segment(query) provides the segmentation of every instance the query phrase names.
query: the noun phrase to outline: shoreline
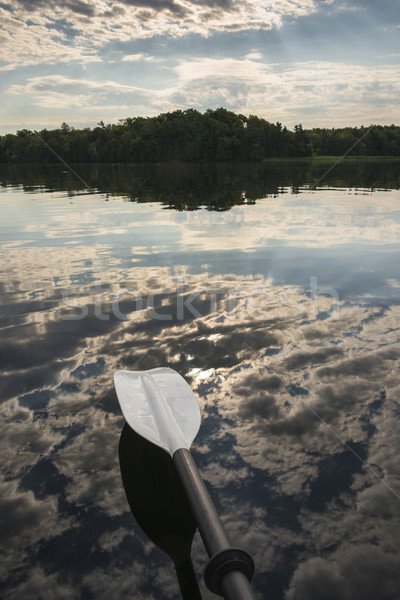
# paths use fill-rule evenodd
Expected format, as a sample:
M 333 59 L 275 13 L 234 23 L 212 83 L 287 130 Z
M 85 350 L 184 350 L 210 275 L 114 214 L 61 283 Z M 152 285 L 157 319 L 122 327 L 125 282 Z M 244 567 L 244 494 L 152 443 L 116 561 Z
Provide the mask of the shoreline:
M 288 162 L 292 163 L 299 162 L 311 162 L 315 161 L 322 162 L 336 162 L 340 161 L 353 162 L 363 161 L 366 162 L 375 162 L 400 161 L 400 156 L 392 155 L 394 156 L 379 155 L 375 156 L 367 155 L 352 156 L 334 155 L 314 155 L 316 156 L 296 157 L 268 157 L 261 160 L 192 160 L 136 161 L 119 162 L 111 161 L 68 161 L 68 165 L 100 165 L 117 166 L 162 165 L 225 165 L 244 164 L 259 165 L 274 162 Z M 5 166 L 17 165 L 21 166 L 25 165 L 47 167 L 52 167 L 56 165 L 63 165 L 61 161 L 48 162 L 48 161 L 10 161 L 6 162 L 0 162 L 0 167 Z

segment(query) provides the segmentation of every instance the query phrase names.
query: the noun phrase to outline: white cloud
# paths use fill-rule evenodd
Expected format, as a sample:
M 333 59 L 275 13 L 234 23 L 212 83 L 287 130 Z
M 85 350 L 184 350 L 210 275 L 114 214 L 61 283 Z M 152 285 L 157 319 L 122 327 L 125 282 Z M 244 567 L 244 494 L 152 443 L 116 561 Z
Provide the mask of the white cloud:
M 73 43 L 63 31 L 57 28 L 57 20 L 53 18 L 42 16 L 38 18 L 29 17 L 29 21 L 25 21 L 27 15 L 21 11 L 11 12 L 0 7 L 0 32 L 2 37 L 0 49 L 0 61 L 4 63 L 2 69 L 14 68 L 20 65 L 29 65 L 47 63 L 69 62 L 74 61 L 87 63 L 101 60 L 96 56 L 96 51 L 87 43 Z
M 112 81 L 99 81 L 69 78 L 62 75 L 51 75 L 49 76 L 29 78 L 25 85 L 16 84 L 11 86 L 6 92 L 11 95 L 29 95 L 32 102 L 42 107 L 53 108 L 69 108 L 73 107 L 99 109 L 103 107 L 109 110 L 115 102 L 115 108 L 122 109 L 127 109 L 132 105 L 127 103 L 148 103 L 158 96 L 158 92 L 130 85 L 123 84 Z
M 154 60 L 153 57 L 147 55 L 143 53 L 136 53 L 138 54 L 124 55 L 122 59 L 123 62 L 135 62 L 144 60 L 145 61 L 150 61 Z
M 183 60 L 174 68 L 180 84 L 175 88 L 187 105 L 208 107 L 215 106 L 217 99 L 225 99 L 226 105 L 237 112 L 258 114 L 271 121 L 281 120 L 286 124 L 295 124 L 300 120 L 307 125 L 330 125 L 334 122 L 345 125 L 377 122 L 398 98 L 400 91 L 400 68 L 388 67 L 373 67 L 322 61 L 270 64 L 246 56 L 243 60 L 228 58 L 221 59 L 203 58 L 190 61 Z M 388 117 L 394 120 L 398 111 Z
M 0 58 L 7 66 L 12 56 L 12 65 L 18 65 L 78 61 L 86 63 L 97 60 L 98 49 L 108 42 L 115 40 L 121 42 L 163 34 L 179 36 L 195 33 L 206 36 L 215 31 L 235 31 L 251 29 L 270 29 L 281 25 L 285 17 L 297 18 L 312 13 L 318 9 L 314 0 L 282 0 L 278 2 L 271 0 L 233 0 L 220 3 L 209 1 L 164 1 L 144 0 L 115 2 L 110 10 L 109 3 L 102 0 L 94 0 L 87 4 L 73 2 L 65 3 L 62 9 L 54 2 L 25 2 L 19 1 L 0 9 L 1 34 L 2 38 Z
M 245 59 L 254 60 L 260 60 L 264 57 L 263 56 L 261 53 L 254 51 L 250 53 L 249 53 L 244 57 Z
M 28 94 L 43 93 L 50 93 L 54 90 L 60 93 L 64 91 L 74 93 L 79 89 L 84 90 L 93 90 L 97 93 L 100 89 L 109 92 L 118 92 L 125 93 L 139 90 L 140 88 L 133 86 L 121 84 L 111 81 L 97 81 L 81 79 L 74 79 L 66 77 L 62 75 L 53 75 L 49 76 L 29 78 L 27 85 L 13 85 L 8 90 L 8 94 L 30 93 Z
M 91 79 L 70 78 L 63 75 L 51 75 L 29 78 L 25 84 L 12 84 L 6 92 L 10 95 L 29 95 L 30 102 L 44 108 L 64 109 L 73 107 L 81 110 L 109 112 L 112 108 L 119 117 L 128 116 L 134 106 L 135 114 L 149 115 L 179 108 L 195 107 L 201 110 L 211 107 L 225 106 L 231 110 L 246 114 L 256 114 L 272 122 L 280 121 L 291 127 L 300 121 L 306 126 L 356 125 L 378 123 L 384 117 L 392 123 L 399 116 L 399 108 L 394 104 L 400 92 L 400 67 L 375 67 L 318 61 L 295 63 L 268 64 L 259 61 L 259 53 L 248 55 L 242 59 L 226 58 L 222 59 L 206 58 L 183 60 L 169 70 L 176 78 L 169 87 L 163 87 L 161 81 L 157 90 L 110 80 L 98 81 Z M 141 60 L 141 54 L 133 56 L 132 60 Z

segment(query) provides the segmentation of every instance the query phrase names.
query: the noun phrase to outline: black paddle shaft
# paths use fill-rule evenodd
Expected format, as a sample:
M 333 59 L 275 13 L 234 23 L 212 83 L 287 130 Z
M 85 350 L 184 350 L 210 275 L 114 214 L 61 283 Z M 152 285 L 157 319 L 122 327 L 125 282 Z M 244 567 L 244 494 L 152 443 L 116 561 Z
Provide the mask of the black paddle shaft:
M 205 581 L 210 590 L 228 600 L 256 600 L 249 583 L 254 571 L 254 564 L 252 558 L 244 551 L 233 547 L 210 497 L 191 454 L 187 449 L 178 449 L 173 456 L 173 461 L 183 486 L 196 521 L 204 544 L 210 559 L 205 571 Z

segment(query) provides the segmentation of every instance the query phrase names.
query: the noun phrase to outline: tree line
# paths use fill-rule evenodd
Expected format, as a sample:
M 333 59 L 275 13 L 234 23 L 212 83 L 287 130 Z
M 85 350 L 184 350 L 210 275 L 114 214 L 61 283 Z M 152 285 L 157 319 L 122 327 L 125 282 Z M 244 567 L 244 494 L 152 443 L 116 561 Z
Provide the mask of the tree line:
M 400 156 L 400 126 L 393 125 L 387 126 L 303 129 L 302 124 L 296 125 L 292 131 L 280 123 L 271 123 L 255 115 L 246 116 L 234 113 L 223 108 L 201 112 L 193 109 L 172 111 L 153 117 L 132 117 L 123 119 L 117 124 L 105 124 L 101 121 L 93 128 L 75 129 L 64 122 L 59 129 L 35 131 L 24 129 L 0 137 L 0 162 L 55 162 L 57 155 L 67 162 L 110 162 L 191 161 L 214 160 L 221 161 L 236 160 L 259 161 L 266 158 L 285 157 L 337 156 L 347 153 L 351 156 Z

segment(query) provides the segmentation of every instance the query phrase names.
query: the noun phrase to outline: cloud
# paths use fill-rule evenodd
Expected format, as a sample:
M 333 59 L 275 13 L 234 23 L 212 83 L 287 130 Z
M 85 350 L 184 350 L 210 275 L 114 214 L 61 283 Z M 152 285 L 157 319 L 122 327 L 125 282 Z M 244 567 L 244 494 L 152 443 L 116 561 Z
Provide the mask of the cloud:
M 12 94 L 29 93 L 27 94 L 50 93 L 55 90 L 61 93 L 65 92 L 71 94 L 78 93 L 83 90 L 93 90 L 97 92 L 104 89 L 106 92 L 127 93 L 141 89 L 132 86 L 121 84 L 111 81 L 105 81 L 101 82 L 82 79 L 73 79 L 60 75 L 49 75 L 51 76 L 37 77 L 28 79 L 27 85 L 14 85 L 9 88 L 8 93 Z
M 5 3 L 0 10 L 1 26 L 3 37 L 1 59 L 7 65 L 50 63 L 73 61 L 88 62 L 98 60 L 97 54 L 98 48 L 115 39 L 120 42 L 160 35 L 182 36 L 194 33 L 207 36 L 214 31 L 234 31 L 250 29 L 270 29 L 281 24 L 285 17 L 297 18 L 315 12 L 317 8 L 314 0 L 288 0 L 278 3 L 271 0 L 258 1 L 254 0 L 217 2 L 210 0 L 202 2 L 188 0 L 184 2 L 169 0 L 123 0 L 113 3 L 111 10 L 108 3 L 103 0 L 95 0 L 88 2 L 70 0 L 64 3 L 61 12 L 56 2 L 40 0 L 33 2 L 18 0 L 14 4 Z
M 62 579 L 57 573 L 48 574 L 46 570 L 39 567 L 32 567 L 26 571 L 26 577 L 22 580 L 14 587 L 7 592 L 7 600 L 17 600 L 22 597 L 26 600 L 36 600 L 39 598 L 43 598 L 44 590 L 46 590 L 46 597 L 56 597 L 60 600 L 68 600 L 74 596 L 75 592 L 73 584 Z
M 0 50 L 0 62 L 3 62 L 2 69 L 8 69 L 15 68 L 20 65 L 30 65 L 48 63 L 63 63 L 73 61 L 86 63 L 99 61 L 94 48 L 88 45 L 76 43 L 70 38 L 61 24 L 57 25 L 57 20 L 46 15 L 37 15 L 33 16 L 22 11 L 6 9 L 4 4 L 0 9 L 0 32 L 2 36 L 2 42 Z
M 232 110 L 246 114 L 256 114 L 272 121 L 294 122 L 301 112 L 303 124 L 311 120 L 322 124 L 332 122 L 347 124 L 356 122 L 360 124 L 373 122 L 379 119 L 386 107 L 392 108 L 400 91 L 400 84 L 395 83 L 400 77 L 400 69 L 397 69 L 399 77 L 394 79 L 395 67 L 374 67 L 330 61 L 315 61 L 273 64 L 262 61 L 250 54 L 241 59 L 225 58 L 203 58 L 180 62 L 174 69 L 179 81 L 176 91 L 186 104 L 196 106 L 214 106 L 219 102 Z
M 126 62 L 135 62 L 143 60 L 148 61 L 154 60 L 154 58 L 143 53 L 136 53 L 138 54 L 124 55 L 121 61 Z
M 361 377 L 365 379 L 371 379 L 375 382 L 383 372 L 392 370 L 393 361 L 397 361 L 400 355 L 400 347 L 392 346 L 392 349 L 384 349 L 357 357 L 344 360 L 333 366 L 329 366 L 323 367 L 317 370 L 316 375 L 321 378 L 336 381 L 338 376 L 346 375 L 354 377 Z
M 316 264 L 330 278 L 333 262 L 341 264 L 340 244 L 362 240 L 364 225 L 373 243 L 374 269 L 392 270 L 392 284 L 397 285 L 398 265 L 391 231 L 387 247 L 376 230 L 376 211 L 384 212 L 390 229 L 397 220 L 397 192 L 358 197 L 345 195 L 342 204 L 334 194 L 308 194 L 307 207 L 288 215 L 291 234 L 278 224 L 291 205 L 290 195 L 259 200 L 248 218 L 240 206 L 230 214 L 162 212 L 161 222 L 155 224 L 153 206 L 127 203 L 112 205 L 126 224 L 136 225 L 159 253 L 187 249 L 185 229 L 196 233 L 195 242 L 180 271 L 154 262 L 154 257 L 146 257 L 125 228 L 110 227 L 109 237 L 104 238 L 111 217 L 105 205 L 92 196 L 76 198 L 70 207 L 68 194 L 46 193 L 42 204 L 36 188 L 24 238 L 34 240 L 35 248 L 17 240 L 15 246 L 6 246 L 3 342 L 9 401 L 2 395 L 1 414 L 5 427 L 2 439 L 4 510 L 5 558 L 3 562 L 8 598 L 36 598 L 47 588 L 51 597 L 78 597 L 82 590 L 97 598 L 176 597 L 176 581 L 170 564 L 147 545 L 128 511 L 117 467 L 117 447 L 122 418 L 112 388 L 112 373 L 119 367 L 136 368 L 136 360 L 157 341 L 157 348 L 140 362 L 141 369 L 167 363 L 184 374 L 201 367 L 201 376 L 192 380 L 205 418 L 193 451 L 204 475 L 215 491 L 218 506 L 233 540 L 253 552 L 257 561 L 256 589 L 260 594 L 274 578 L 280 595 L 286 581 L 288 600 L 321 598 L 332 592 L 332 598 L 363 599 L 395 596 L 398 589 L 398 530 L 395 526 L 400 503 L 385 484 L 398 491 L 399 463 L 398 394 L 398 298 L 373 301 L 370 289 L 358 296 L 359 288 L 341 304 L 340 318 L 318 321 L 300 316 L 289 303 L 271 301 L 291 292 L 303 307 L 309 296 L 296 288 Z M 252 234 L 259 222 L 276 224 L 276 239 L 286 241 L 255 256 L 249 250 L 247 267 L 238 264 L 236 225 L 245 237 Z M 159 291 L 158 305 L 174 316 L 171 323 L 153 321 L 145 310 L 136 311 L 130 290 L 144 295 Z M 199 290 L 203 318 L 198 320 L 186 310 L 185 320 L 177 319 L 176 282 L 184 280 L 186 297 Z M 92 311 L 98 280 L 104 281 L 103 308 L 108 311 L 116 295 L 128 320 L 98 321 Z M 73 288 L 76 298 L 89 306 L 90 316 L 78 322 L 66 322 L 62 291 Z M 58 442 L 57 450 L 22 479 L 18 492 L 10 488 L 34 458 L 25 445 L 29 441 L 33 452 L 46 452 L 46 447 Z M 207 249 L 207 239 L 222 232 L 224 240 L 214 242 L 231 253 Z M 360 261 L 345 248 L 348 272 L 360 268 Z M 42 191 L 50 186 L 53 170 L 39 178 Z M 215 307 L 204 297 L 210 289 L 220 291 Z M 207 560 L 195 544 L 196 569 Z M 53 89 L 51 80 L 42 87 L 34 80 L 32 92 Z M 344 448 L 341 439 L 357 450 L 365 464 Z M 69 94 L 77 80 L 58 81 Z M 147 178 L 158 191 L 151 167 L 143 168 Z M 332 426 L 329 430 L 306 407 L 311 407 Z M 309 241 L 309 214 L 315 226 L 315 239 Z M 229 301 L 232 288 L 236 304 L 229 321 Z M 14 187 L 12 194 L 18 210 L 22 192 Z M 292 266 L 305 258 L 302 275 Z M 133 186 L 137 185 L 135 168 L 129 167 Z M 77 247 L 63 245 L 65 241 L 80 241 Z M 171 183 L 170 165 L 164 181 Z M 336 227 L 325 226 L 335 216 Z M 256 301 L 251 307 L 247 302 L 253 294 Z M 40 378 L 31 373 L 40 368 Z M 308 389 L 307 397 L 297 392 Z M 91 227 L 86 240 L 84 230 Z
M 309 349 L 306 351 L 293 352 L 285 361 L 285 365 L 290 372 L 291 370 L 303 368 L 309 365 L 314 365 L 327 362 L 331 360 L 342 356 L 344 352 L 342 348 L 334 347 L 329 347 L 325 348 L 322 348 L 317 351 L 313 351 Z
M 14 0 L 14 4 L 29 12 L 33 13 L 42 10 L 55 10 L 59 8 L 59 4 L 54 0 Z M 89 17 L 93 16 L 95 13 L 95 2 L 85 2 L 81 0 L 66 0 L 63 4 L 63 10 L 69 11 Z M 10 5 L 6 1 L 5 6 Z
M 343 544 L 338 551 L 328 559 L 322 558 L 311 558 L 300 565 L 296 571 L 286 597 L 287 600 L 316 600 L 322 598 L 328 599 L 355 600 L 373 600 L 377 598 L 395 598 L 400 585 L 400 577 L 398 569 L 398 558 L 395 553 L 379 548 L 372 544 L 359 545 Z
M 56 524 L 55 516 L 57 503 L 54 497 L 49 498 L 44 501 L 39 501 L 34 497 L 33 493 L 29 491 L 28 493 L 12 493 L 2 500 L 3 509 L 2 514 L 2 542 L 3 548 L 18 546 L 22 539 L 26 543 L 28 538 L 31 545 L 39 539 L 52 537 L 55 533 L 54 528 Z M 36 531 L 46 515 L 53 515 L 51 524 L 40 532 Z M 57 528 L 59 531 L 66 527 L 68 521 L 60 522 Z
M 108 109 L 116 102 L 119 109 L 123 108 L 127 109 L 130 104 L 148 106 L 155 102 L 160 93 L 133 86 L 110 81 L 99 81 L 69 78 L 62 75 L 50 75 L 48 76 L 29 78 L 25 85 L 16 84 L 11 86 L 6 93 L 10 95 L 17 95 L 28 94 L 40 107 L 55 108 L 69 108 L 73 107 L 98 109 L 106 104 Z
M 45 545 L 49 541 L 62 534 L 73 526 L 74 521 L 73 517 L 59 514 L 57 497 L 53 495 L 38 499 L 31 490 L 23 490 L 9 489 L 9 483 L 2 481 L 0 485 L 2 496 L 2 509 L 0 519 L 2 530 L 1 550 L 2 558 L 0 569 L 0 575 L 4 583 L 17 564 L 22 564 L 26 561 L 30 566 L 32 549 L 39 544 Z
M 385 580 L 384 593 L 389 597 L 395 597 L 399 582 L 395 549 L 398 543 L 398 532 L 392 524 L 399 514 L 398 487 L 398 462 L 395 458 L 400 436 L 396 425 L 398 382 L 390 358 L 395 355 L 396 336 L 389 339 L 382 333 L 382 343 L 388 347 L 373 355 L 375 381 L 359 366 L 372 364 L 366 348 L 374 331 L 387 332 L 392 325 L 392 315 L 385 313 L 370 321 L 361 307 L 358 316 L 333 322 L 323 325 L 326 337 L 320 341 L 314 335 L 310 344 L 306 332 L 314 326 L 305 324 L 290 329 L 293 335 L 279 354 L 265 356 L 260 350 L 231 369 L 217 369 L 209 373 L 206 387 L 199 381 L 197 394 L 205 394 L 203 413 L 218 411 L 218 428 L 211 429 L 206 419 L 208 447 L 224 439 L 226 443 L 220 447 L 218 465 L 214 465 L 207 452 L 201 452 L 202 469 L 207 480 L 218 486 L 218 471 L 225 468 L 224 460 L 231 460 L 243 489 L 251 496 L 254 510 L 260 484 L 266 488 L 259 505 L 266 513 L 252 521 L 244 505 L 239 508 L 246 516 L 247 528 L 242 528 L 241 516 L 233 517 L 239 506 L 230 504 L 229 497 L 234 494 L 233 482 L 218 488 L 221 505 L 231 517 L 227 521 L 232 539 L 240 539 L 255 555 L 258 574 L 276 572 L 288 565 L 286 553 L 299 548 L 285 595 L 286 600 L 313 598 L 373 599 L 382 595 L 381 581 Z M 321 364 L 332 367 L 332 385 L 321 384 L 318 375 Z M 310 391 L 308 397 L 290 396 L 288 384 L 293 381 Z M 349 326 L 363 317 L 366 329 L 358 330 L 354 337 L 348 336 Z M 344 439 L 358 454 L 362 460 L 353 455 L 343 444 Z M 280 528 L 278 505 L 287 520 Z M 265 473 L 261 481 L 256 480 L 259 468 Z M 365 310 L 370 317 L 376 312 L 373 306 Z M 331 427 L 323 426 L 317 416 L 322 417 Z M 314 414 L 306 408 L 305 403 L 314 410 Z M 268 551 L 263 540 L 268 537 Z M 387 387 L 388 395 L 380 392 Z M 291 367 L 303 370 L 291 372 Z

